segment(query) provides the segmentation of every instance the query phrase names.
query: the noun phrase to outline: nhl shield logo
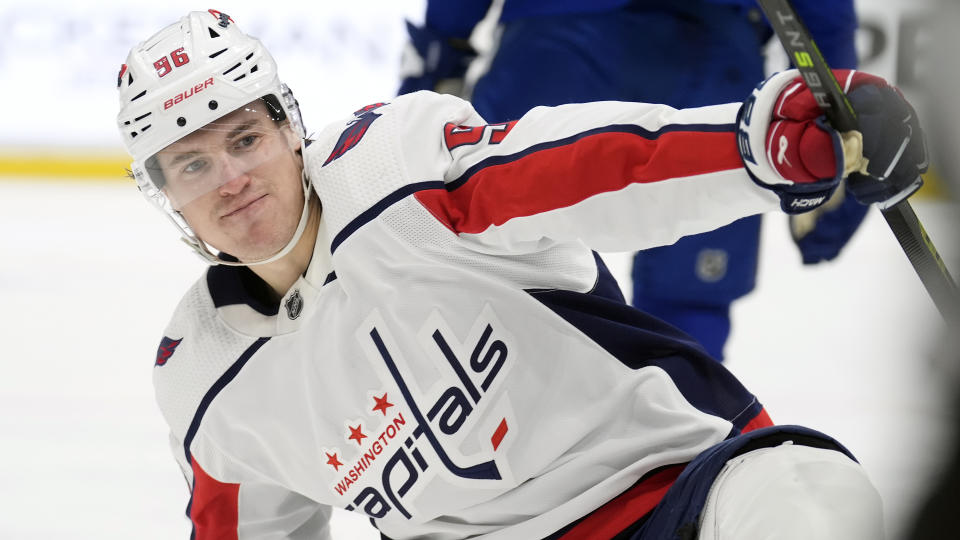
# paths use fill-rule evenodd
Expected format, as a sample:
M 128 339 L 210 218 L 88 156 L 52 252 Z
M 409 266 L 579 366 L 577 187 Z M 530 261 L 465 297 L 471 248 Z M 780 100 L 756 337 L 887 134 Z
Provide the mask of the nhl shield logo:
M 702 281 L 708 283 L 714 283 L 720 281 L 727 275 L 728 267 L 728 255 L 725 250 L 717 249 L 703 249 L 698 253 L 695 271 L 697 277 Z
M 302 311 L 303 305 L 303 300 L 298 289 L 285 301 L 285 308 L 289 319 L 294 320 L 298 318 Z

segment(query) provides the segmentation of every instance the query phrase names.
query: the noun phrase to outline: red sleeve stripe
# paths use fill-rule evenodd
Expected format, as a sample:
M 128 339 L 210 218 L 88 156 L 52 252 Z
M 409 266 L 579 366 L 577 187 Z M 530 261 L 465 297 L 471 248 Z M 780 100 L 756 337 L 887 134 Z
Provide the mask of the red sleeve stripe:
M 654 133 L 633 126 L 628 129 L 594 131 L 564 140 L 537 146 L 517 154 L 488 159 L 467 171 L 462 177 L 440 189 L 420 191 L 415 196 L 435 217 L 456 233 L 479 233 L 492 226 L 501 225 L 514 218 L 533 215 L 573 205 L 597 194 L 619 190 L 636 183 L 648 183 L 739 168 L 743 166 L 737 149 L 734 126 L 730 125 L 671 126 Z
M 209 476 L 194 460 L 192 464 L 194 482 L 189 512 L 189 516 L 194 526 L 192 538 L 196 540 L 238 540 L 239 509 L 239 484 L 225 483 L 220 482 Z
M 186 461 L 192 467 L 194 479 L 191 497 L 186 513 L 195 527 L 190 540 L 219 539 L 236 539 L 238 523 L 238 502 L 239 484 L 222 483 L 209 476 L 197 463 L 193 457 L 190 448 L 204 416 L 215 397 L 235 378 L 251 357 L 271 338 L 267 337 L 258 339 L 245 350 L 234 364 L 230 366 L 211 387 L 200 402 L 184 439 L 184 449 Z
M 761 409 L 758 414 L 745 425 L 741 431 L 741 433 L 746 433 L 760 428 L 769 427 L 775 425 L 765 409 Z
M 672 124 L 663 126 L 654 132 L 633 124 L 619 124 L 601 127 L 585 131 L 562 139 L 540 143 L 513 154 L 489 157 L 472 166 L 468 169 L 455 180 L 448 183 L 447 188 L 451 191 L 458 189 L 480 170 L 491 166 L 505 164 L 522 158 L 528 155 L 544 150 L 572 145 L 583 139 L 596 135 L 608 133 L 633 134 L 652 141 L 668 133 L 681 132 L 722 133 L 736 133 L 736 126 L 732 124 Z
M 559 536 L 550 536 L 556 540 L 591 540 L 613 538 L 647 514 L 656 507 L 684 469 L 685 464 L 665 467 L 654 472 L 642 479 L 627 491 L 607 503 L 583 519 Z

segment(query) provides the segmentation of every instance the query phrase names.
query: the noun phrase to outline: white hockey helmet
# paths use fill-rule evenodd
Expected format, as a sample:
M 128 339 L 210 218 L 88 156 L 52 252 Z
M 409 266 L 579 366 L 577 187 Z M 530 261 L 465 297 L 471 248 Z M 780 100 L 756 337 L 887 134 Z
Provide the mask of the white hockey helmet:
M 120 106 L 117 123 L 126 148 L 133 158 L 131 171 L 143 195 L 171 219 L 183 235 L 183 240 L 209 262 L 216 264 L 225 263 L 193 231 L 179 211 L 188 200 L 175 201 L 164 189 L 165 179 L 156 163 L 156 156 L 161 150 L 214 121 L 253 102 L 261 101 L 271 117 L 277 121 L 287 120 L 295 135 L 301 139 L 306 137 L 297 103 L 289 89 L 278 78 L 276 62 L 259 40 L 242 32 L 228 15 L 215 10 L 194 11 L 132 48 L 118 75 Z M 301 232 L 305 220 L 301 219 L 297 233 L 283 253 L 287 252 Z

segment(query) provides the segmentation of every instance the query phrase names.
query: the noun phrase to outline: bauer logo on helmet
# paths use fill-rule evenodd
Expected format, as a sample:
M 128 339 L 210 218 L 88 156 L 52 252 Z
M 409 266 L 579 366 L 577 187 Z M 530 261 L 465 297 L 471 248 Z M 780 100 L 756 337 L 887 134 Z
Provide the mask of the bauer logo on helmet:
M 190 88 L 184 91 L 179 93 L 172 98 L 165 100 L 163 108 L 166 110 L 202 91 L 215 83 L 213 77 L 210 77 L 202 83 L 197 84 Z

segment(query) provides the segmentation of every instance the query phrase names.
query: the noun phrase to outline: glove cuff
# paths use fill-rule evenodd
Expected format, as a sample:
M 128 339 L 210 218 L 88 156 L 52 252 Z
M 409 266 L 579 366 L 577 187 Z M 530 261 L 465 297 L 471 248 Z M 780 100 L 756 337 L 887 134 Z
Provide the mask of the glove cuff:
M 774 109 L 778 102 L 781 92 L 791 84 L 799 75 L 798 70 L 788 70 L 773 75 L 758 85 L 740 108 L 737 116 L 738 134 L 738 144 L 741 157 L 753 180 L 767 189 L 777 185 L 792 185 L 793 182 L 781 176 L 773 166 L 766 152 L 766 140 L 770 126 L 774 119 Z
M 747 173 L 753 182 L 764 188 L 774 191 L 780 199 L 782 211 L 788 214 L 800 214 L 810 211 L 827 202 L 840 183 L 840 178 L 836 178 L 831 181 L 808 184 L 789 184 L 771 185 L 761 180 L 748 168 Z
M 796 70 L 789 70 L 772 76 L 758 86 L 743 104 L 737 116 L 739 151 L 749 176 L 757 185 L 775 192 L 781 200 L 781 209 L 787 214 L 798 214 L 810 211 L 826 202 L 840 183 L 844 171 L 842 159 L 834 159 L 833 177 L 829 180 L 811 177 L 809 182 L 795 181 L 785 177 L 775 166 L 768 141 L 773 123 L 783 116 L 778 108 L 782 107 L 791 93 L 806 90 L 806 85 L 795 83 L 800 73 Z M 821 129 L 830 136 L 835 156 L 844 156 L 841 136 L 823 123 L 822 119 L 817 119 L 811 129 Z M 797 172 L 807 175 L 811 174 L 800 166 L 801 156 L 796 156 Z M 795 143 L 801 144 L 799 137 Z

